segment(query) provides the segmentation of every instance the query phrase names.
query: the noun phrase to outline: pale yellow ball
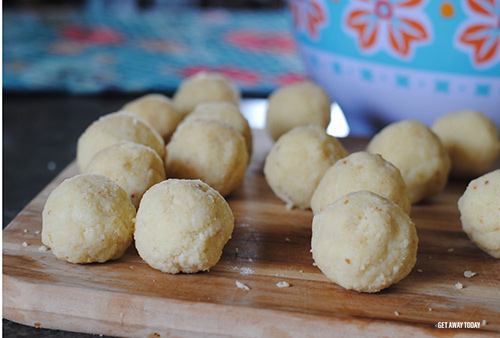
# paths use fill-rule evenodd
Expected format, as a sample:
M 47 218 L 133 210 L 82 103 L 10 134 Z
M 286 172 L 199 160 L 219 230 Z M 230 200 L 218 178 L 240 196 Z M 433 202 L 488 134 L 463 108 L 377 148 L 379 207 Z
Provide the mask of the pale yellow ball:
M 500 152 L 499 130 L 493 121 L 485 115 L 479 112 L 469 110 L 452 113 L 447 114 L 436 120 L 432 129 L 438 136 L 447 150 L 451 158 L 452 162 L 451 175 L 458 177 L 476 177 L 485 173 L 490 170 L 498 157 Z
M 451 165 L 451 161 L 445 148 L 438 137 L 425 125 L 417 121 L 411 120 L 406 120 L 391 124 L 375 135 L 368 145 L 367 151 L 371 153 L 378 154 L 398 168 L 409 190 L 412 203 L 416 203 L 426 198 L 439 193 L 443 190 L 446 185 Z
M 310 81 L 304 81 L 279 88 L 272 93 L 268 100 L 268 106 L 266 118 L 266 129 L 273 139 L 276 140 L 282 135 L 294 128 L 298 126 L 316 125 L 321 126 L 323 130 L 326 130 L 330 122 L 331 116 L 330 108 L 331 104 L 331 100 L 327 93 L 319 86 Z
M 152 148 L 139 144 L 131 142 L 122 142 L 102 150 L 93 157 L 86 169 L 86 173 L 100 174 L 109 177 L 124 189 L 127 193 L 136 209 L 144 193 L 152 186 L 166 179 L 166 177 L 163 160 L 159 156 Z
M 124 112 L 118 112 L 103 116 L 91 124 L 78 139 L 77 148 L 77 163 L 81 172 L 84 172 L 86 167 L 97 152 L 122 141 L 129 141 L 149 146 L 156 151 L 162 159 L 165 153 L 163 138 L 148 124 L 138 117 L 130 113 Z
M 338 161 L 326 171 L 314 193 L 311 200 L 311 208 L 314 214 L 316 214 L 324 210 L 327 206 L 343 196 L 349 193 L 361 190 L 366 190 L 377 194 L 394 202 L 400 206 L 406 213 L 410 214 L 411 208 L 411 204 L 409 192 L 399 171 L 396 167 L 379 156 L 365 152 L 356 152 Z
M 205 271 L 216 265 L 220 258 L 224 246 L 231 237 L 234 226 L 234 220 L 230 207 L 219 193 L 206 184 L 198 180 L 184 180 L 170 179 L 154 186 L 146 192 L 139 207 L 134 235 L 136 248 L 140 256 L 152 267 L 166 273 L 195 273 L 199 271 Z
M 267 183 L 277 196 L 287 203 L 287 208 L 297 207 L 306 209 L 310 207 L 311 198 L 319 182 L 328 168 L 334 164 L 338 159 L 345 157 L 348 153 L 336 138 L 326 134 L 322 127 L 312 125 L 304 127 L 296 127 L 279 138 L 265 159 L 264 172 Z
M 53 253 L 58 258 L 73 263 L 82 263 L 105 262 L 111 259 L 117 259 L 122 256 L 131 243 L 134 227 L 134 219 L 137 213 L 127 194 L 121 187 L 105 176 L 90 174 L 82 174 L 66 180 L 57 187 L 49 196 L 43 210 L 42 217 L 42 241 Z
M 241 95 L 238 89 L 232 80 L 221 74 L 217 73 L 200 72 L 183 80 L 173 98 L 173 103 L 177 110 L 184 116 L 188 115 L 199 103 L 216 102 L 231 102 L 237 105 L 239 105 Z
M 246 145 L 250 157 L 253 151 L 253 146 L 252 144 L 253 140 L 250 126 L 248 122 L 234 103 L 226 102 L 214 102 L 210 103 L 204 103 L 197 105 L 193 111 L 183 120 L 183 123 L 187 123 L 194 120 L 210 118 L 227 123 L 237 131 L 245 138 Z
M 484 175 L 470 182 L 466 190 L 458 202 L 458 206 L 461 214 L 461 220 L 463 229 L 472 241 L 488 254 L 495 258 L 500 258 L 500 169 Z
M 366 191 L 357 191 L 344 196 L 328 206 L 313 218 L 312 236 L 312 251 L 314 260 L 321 271 L 334 282 L 347 289 L 370 293 L 377 292 L 391 285 L 400 281 L 410 273 L 416 262 L 418 241 L 417 233 L 413 222 L 407 213 L 396 204 L 376 194 Z
M 248 161 L 248 153 L 243 136 L 228 124 L 211 119 L 199 119 L 179 126 L 166 148 L 166 168 L 167 176 L 172 178 L 199 179 L 208 184 L 224 196 L 230 193 L 242 183 Z
M 134 100 L 126 104 L 122 109 L 122 110 L 133 113 L 151 125 L 162 137 L 166 142 L 168 141 L 182 119 L 182 115 L 176 111 L 172 102 L 169 98 L 161 94 L 148 94 Z

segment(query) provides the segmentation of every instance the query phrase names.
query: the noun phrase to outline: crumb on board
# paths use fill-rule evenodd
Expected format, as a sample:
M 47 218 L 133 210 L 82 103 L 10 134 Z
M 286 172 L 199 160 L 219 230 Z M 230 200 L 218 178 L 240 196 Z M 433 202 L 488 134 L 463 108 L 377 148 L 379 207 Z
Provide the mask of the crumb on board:
M 131 269 L 133 270 L 134 268 L 135 267 L 131 265 L 130 268 Z
M 27 242 L 23 242 L 21 245 L 24 247 L 27 247 L 28 245 L 28 243 Z
M 44 245 L 40 245 L 42 246 L 39 246 L 38 251 L 40 252 L 44 252 L 48 251 L 48 247 Z
M 463 284 L 459 282 L 458 281 L 455 285 L 455 288 L 459 290 L 463 288 Z
M 300 273 L 304 273 L 304 271 L 303 270 L 299 270 Z
M 477 274 L 476 272 L 473 272 L 469 270 L 468 270 L 464 272 L 464 276 L 467 278 L 471 278 Z
M 454 248 L 450 248 L 446 251 L 451 252 L 455 251 L 454 250 Z
M 483 319 L 482 322 L 482 326 L 485 326 L 487 323 L 485 319 Z
M 245 267 L 239 268 L 236 266 L 232 268 L 234 269 L 232 270 L 237 271 L 242 275 L 249 275 L 254 274 L 254 270 L 248 267 Z
M 422 273 L 424 271 L 421 269 L 417 269 L 417 272 Z
M 250 287 L 238 281 L 235 282 L 235 283 L 238 288 L 245 290 L 248 290 L 246 291 L 250 290 Z
M 394 311 L 394 313 L 397 317 L 398 316 L 401 314 L 397 311 Z
M 430 313 L 432 311 L 434 310 L 431 308 L 428 309 Z
M 294 205 L 292 202 L 288 202 L 286 205 L 286 210 L 289 211 L 293 209 Z
M 40 234 L 40 232 L 41 231 L 37 230 L 33 233 L 36 234 Z
M 28 232 L 28 229 L 24 229 L 23 232 L 26 233 Z
M 281 281 L 277 283 L 276 282 L 276 286 L 280 288 L 286 288 L 290 286 L 291 285 L 287 282 L 285 281 Z
M 290 242 L 290 238 L 286 237 L 285 240 L 286 242 Z

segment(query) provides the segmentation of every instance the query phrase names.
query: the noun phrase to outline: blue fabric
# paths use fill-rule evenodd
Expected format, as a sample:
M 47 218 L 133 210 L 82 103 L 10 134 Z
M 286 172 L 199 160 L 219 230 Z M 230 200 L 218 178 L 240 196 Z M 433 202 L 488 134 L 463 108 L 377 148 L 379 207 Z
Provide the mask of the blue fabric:
M 267 95 L 278 86 L 284 85 L 305 77 L 305 70 L 295 48 L 291 33 L 291 21 L 287 10 L 263 11 L 193 10 L 167 7 L 148 11 L 140 11 L 117 7 L 113 11 L 87 5 L 81 9 L 56 9 L 32 12 L 10 10 L 6 9 L 3 14 L 3 85 L 5 90 L 22 91 L 58 91 L 88 94 L 110 90 L 122 92 L 165 91 L 174 91 L 182 79 L 201 70 L 219 71 L 233 78 L 244 93 L 258 95 Z

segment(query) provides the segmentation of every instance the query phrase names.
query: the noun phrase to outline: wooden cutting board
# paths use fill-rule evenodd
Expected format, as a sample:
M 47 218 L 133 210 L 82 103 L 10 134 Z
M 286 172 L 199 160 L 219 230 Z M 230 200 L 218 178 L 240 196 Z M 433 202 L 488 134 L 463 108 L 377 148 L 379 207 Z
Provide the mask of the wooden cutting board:
M 461 229 L 457 201 L 468 182 L 450 182 L 445 192 L 413 208 L 412 213 L 420 239 L 417 264 L 409 276 L 401 282 L 377 294 L 363 294 L 346 290 L 329 281 L 313 263 L 310 248 L 312 212 L 301 210 L 287 211 L 283 202 L 276 198 L 266 183 L 262 171 L 264 159 L 273 144 L 263 131 L 254 131 L 255 152 L 243 185 L 228 198 L 236 222 L 233 237 L 225 247 L 221 260 L 209 273 L 166 275 L 148 266 L 138 255 L 133 245 L 120 260 L 101 264 L 76 265 L 55 259 L 51 252 L 40 252 L 41 211 L 49 194 L 63 179 L 79 173 L 73 162 L 24 209 L 3 232 L 3 314 L 5 318 L 25 325 L 118 336 L 156 337 L 175 336 L 265 336 L 269 337 L 384 336 L 467 336 L 490 335 L 500 332 L 500 263 L 477 248 Z M 439 322 L 483 322 L 487 323 L 479 329 L 460 330 L 435 328 Z M 362 150 L 366 144 L 364 139 L 348 138 L 341 141 L 350 152 Z M 275 283 L 287 281 L 291 287 L 279 289 Z M 248 291 L 236 287 L 236 280 L 250 287 Z M 466 269 L 478 274 L 470 279 L 464 277 Z M 465 286 L 460 291 L 454 287 L 458 281 Z

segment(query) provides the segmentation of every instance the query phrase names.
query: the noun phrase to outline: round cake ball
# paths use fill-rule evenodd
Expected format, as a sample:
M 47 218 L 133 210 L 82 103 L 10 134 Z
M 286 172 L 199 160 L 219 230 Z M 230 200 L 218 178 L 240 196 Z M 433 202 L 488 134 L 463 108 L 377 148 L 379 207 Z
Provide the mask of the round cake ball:
M 152 148 L 139 144 L 131 142 L 122 142 L 102 150 L 93 157 L 86 169 L 86 173 L 99 174 L 109 177 L 125 190 L 130 198 L 134 206 L 137 208 L 144 193 L 152 186 L 166 179 L 163 160 L 159 156 Z
M 165 151 L 163 138 L 151 126 L 133 114 L 125 112 L 118 112 L 103 116 L 89 126 L 78 140 L 77 149 L 77 163 L 81 172 L 84 172 L 91 159 L 97 152 L 117 143 L 124 141 L 129 141 L 149 146 L 157 152 L 162 159 Z
M 474 111 L 459 111 L 461 112 L 451 113 L 443 116 L 437 120 L 431 128 L 438 136 L 448 152 L 452 161 L 451 174 L 456 177 L 477 177 L 489 171 L 498 157 L 500 150 L 500 145 L 498 129 L 493 121 L 484 114 Z
M 410 120 L 405 120 L 400 122 L 394 123 L 388 126 L 378 133 L 369 143 L 367 150 L 372 153 L 379 154 L 386 160 L 390 162 L 398 168 L 409 190 L 411 202 L 416 203 L 426 198 L 442 191 L 446 185 L 451 165 L 451 162 L 446 150 L 436 135 L 426 126 L 418 121 Z
M 394 202 L 400 206 L 406 213 L 410 214 L 411 208 L 411 204 L 409 192 L 399 170 L 390 163 L 386 161 L 378 155 L 374 155 L 366 152 L 356 152 L 338 161 L 326 171 L 314 193 L 311 200 L 311 207 L 315 215 L 324 210 L 327 206 L 343 196 L 349 193 L 361 190 L 366 190 L 377 194 Z
M 136 247 L 140 256 L 152 267 L 167 273 L 194 273 L 207 270 L 214 266 L 219 260 L 224 246 L 231 237 L 234 226 L 234 220 L 230 207 L 221 195 L 211 187 L 199 180 L 184 180 L 170 179 L 154 186 L 146 192 L 142 200 L 138 211 L 134 236 Z
M 458 202 L 458 206 L 461 214 L 461 220 L 463 229 L 472 241 L 488 254 L 496 258 L 500 258 L 500 170 L 496 170 L 480 177 L 470 182 L 465 192 Z
M 249 155 L 251 155 L 253 150 L 251 129 L 248 122 L 235 104 L 228 102 L 217 102 L 213 103 L 204 103 L 197 105 L 195 109 L 183 120 L 183 123 L 202 118 L 205 119 L 210 118 L 227 123 L 242 135 L 245 139 L 245 140 Z
M 166 169 L 168 177 L 191 179 L 200 179 L 218 191 L 221 195 L 226 196 L 242 183 L 248 160 L 248 154 L 243 136 L 228 124 L 211 119 L 201 119 L 180 125 L 167 146 Z
M 110 179 L 102 175 L 82 174 L 66 180 L 57 187 L 49 196 L 42 213 L 43 222 L 41 235 L 43 244 L 50 248 L 57 258 L 73 263 L 83 263 L 104 262 L 111 259 L 117 259 L 122 256 L 131 243 L 134 227 L 135 209 L 125 191 Z
M 312 195 L 326 170 L 339 159 L 349 154 L 335 137 L 327 135 L 322 127 L 312 125 L 304 127 L 297 127 L 285 134 L 276 142 L 265 160 L 264 172 L 267 183 L 278 197 L 287 203 L 287 208 L 297 207 L 302 208 L 309 208 Z
M 221 74 L 215 73 L 200 72 L 195 75 L 188 78 L 183 81 L 172 99 L 177 110 L 184 116 L 188 115 L 199 103 L 216 102 L 231 102 L 238 105 L 240 100 L 240 92 L 231 80 Z
M 410 273 L 416 262 L 418 241 L 417 233 L 414 224 L 406 212 L 396 204 L 376 194 L 366 191 L 357 191 L 344 196 L 328 206 L 313 218 L 312 239 L 312 249 L 313 257 L 318 267 L 329 279 L 343 287 L 361 292 L 377 292 L 403 279 Z
M 304 81 L 279 88 L 271 94 L 268 100 L 268 106 L 266 120 L 266 129 L 273 139 L 276 140 L 282 135 L 294 128 L 298 126 L 317 125 L 321 126 L 325 131 L 330 123 L 331 115 L 330 109 L 331 105 L 331 100 L 327 93 L 319 86 L 310 81 Z
M 171 100 L 166 96 L 159 94 L 148 94 L 137 99 L 125 105 L 122 109 L 123 110 L 134 114 L 141 118 L 148 123 L 162 136 L 165 141 L 169 140 L 183 116 L 178 112 L 176 110 Z

